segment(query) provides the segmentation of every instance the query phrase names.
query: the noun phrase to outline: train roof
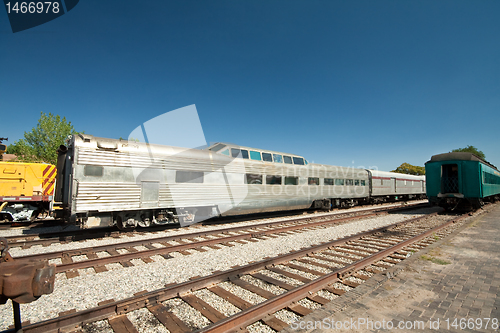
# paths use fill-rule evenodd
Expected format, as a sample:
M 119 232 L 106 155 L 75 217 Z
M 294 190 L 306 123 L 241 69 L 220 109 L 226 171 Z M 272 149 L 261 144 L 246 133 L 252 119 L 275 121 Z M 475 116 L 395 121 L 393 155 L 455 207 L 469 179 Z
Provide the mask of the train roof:
M 283 153 L 274 151 L 247 147 L 239 146 L 234 144 L 218 142 L 202 149 L 198 148 L 191 149 L 187 148 L 154 144 L 147 144 L 142 142 L 138 142 L 119 139 L 100 138 L 87 134 L 78 134 L 67 137 L 67 144 L 70 145 L 72 141 L 76 146 L 98 149 L 125 152 L 129 151 L 142 152 L 149 154 L 153 153 L 168 154 L 175 152 L 186 151 L 191 155 L 204 154 L 209 150 L 218 155 L 223 155 L 230 156 L 230 153 L 224 151 L 234 149 L 252 151 L 257 152 L 260 157 L 261 152 L 274 155 L 272 162 L 282 162 L 274 159 L 278 155 L 290 157 L 293 161 L 287 164 L 307 165 L 309 162 L 299 155 Z M 248 159 L 248 155 L 244 158 Z M 238 157 L 242 157 L 240 154 Z
M 371 172 L 372 176 L 378 177 L 395 178 L 401 179 L 402 178 L 409 180 L 421 180 L 425 179 L 425 175 L 414 175 L 399 173 L 383 171 L 375 170 L 368 169 L 369 172 Z
M 495 169 L 497 169 L 495 166 L 483 159 L 472 153 L 468 152 L 448 152 L 450 153 L 445 153 L 432 156 L 430 161 L 429 161 L 425 163 L 433 162 L 446 161 L 455 160 L 474 161 L 478 161 L 483 163 Z

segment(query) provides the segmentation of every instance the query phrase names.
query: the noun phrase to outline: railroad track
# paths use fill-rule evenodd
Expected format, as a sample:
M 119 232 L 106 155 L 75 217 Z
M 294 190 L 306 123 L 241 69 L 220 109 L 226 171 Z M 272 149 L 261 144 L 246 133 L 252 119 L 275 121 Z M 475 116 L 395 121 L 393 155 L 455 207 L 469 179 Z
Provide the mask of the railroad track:
M 30 221 L 13 221 L 1 222 L 0 220 L 0 230 L 7 230 L 15 228 L 33 228 L 51 226 L 55 226 L 62 225 L 64 221 L 60 220 L 48 219 L 38 219 L 40 220 Z
M 67 311 L 56 318 L 25 326 L 23 332 L 54 332 L 58 330 L 87 332 L 105 327 L 116 332 L 140 332 L 131 318 L 133 313 L 146 313 L 151 325 L 157 325 L 158 330 L 167 328 L 170 332 L 227 332 L 246 329 L 256 325 L 262 325 L 277 331 L 289 325 L 286 315 L 298 318 L 311 312 L 313 308 L 326 303 L 362 283 L 372 275 L 384 270 L 417 251 L 444 237 L 455 229 L 459 221 L 468 215 L 453 218 L 443 222 L 433 217 L 435 213 L 354 235 L 252 263 L 203 277 L 194 277 L 185 282 L 149 292 L 139 292 L 133 297 L 118 301 L 110 300 L 101 302 L 98 307 L 81 311 Z M 222 298 L 233 311 L 215 307 L 206 296 Z M 194 317 L 186 317 L 181 308 L 186 306 L 198 314 Z M 250 301 L 248 294 L 253 295 Z
M 306 217 L 283 221 L 270 222 L 256 225 L 231 227 L 179 235 L 150 238 L 76 249 L 50 252 L 23 256 L 14 256 L 14 260 L 52 260 L 52 263 L 56 263 L 56 273 L 65 273 L 67 278 L 79 276 L 78 269 L 93 268 L 97 274 L 108 270 L 105 265 L 113 263 L 118 263 L 124 267 L 133 266 L 132 259 L 140 259 L 146 263 L 153 262 L 152 256 L 160 255 L 167 259 L 171 258 L 170 253 L 176 252 L 185 255 L 191 254 L 190 250 L 205 252 L 206 248 L 217 249 L 221 247 L 231 247 L 235 243 L 257 242 L 262 239 L 275 238 L 288 233 L 304 232 L 318 228 L 323 228 L 334 224 L 347 223 L 354 220 L 368 218 L 387 214 L 394 211 L 401 211 L 401 209 L 365 211 L 356 214 L 350 213 L 350 217 L 342 217 L 347 214 L 331 216 L 321 216 L 316 218 Z M 26 242 L 9 243 L 10 247 L 20 246 L 25 248 L 33 243 Z M 143 247 L 139 251 L 137 247 Z M 38 240 L 33 242 L 38 244 Z
M 139 231 L 119 231 L 114 228 L 110 228 L 83 230 L 75 230 L 41 233 L 30 233 L 25 235 L 9 236 L 5 236 L 11 248 L 18 247 L 28 248 L 36 245 L 49 246 L 53 244 L 87 240 L 92 239 L 109 237 L 118 238 L 126 236 L 130 237 L 135 235 L 152 234 L 170 229 L 178 229 L 179 226 L 171 225 L 153 227 Z M 339 213 L 338 211 L 330 214 L 310 215 L 298 217 L 293 217 L 282 222 L 300 223 L 302 221 L 306 221 L 314 219 L 322 219 L 332 217 L 361 214 L 368 212 L 395 212 L 429 206 L 427 203 L 421 203 L 417 204 L 412 204 L 401 207 L 402 206 L 391 207 L 385 208 L 377 207 L 365 210 Z M 246 221 L 245 217 L 237 217 L 229 219 L 224 219 L 225 223 L 228 224 Z M 207 222 L 204 224 L 197 224 L 187 230 L 208 225 L 221 224 L 218 220 L 214 222 Z M 271 225 L 280 223 L 279 221 L 268 223 Z M 267 224 L 255 224 L 255 226 Z

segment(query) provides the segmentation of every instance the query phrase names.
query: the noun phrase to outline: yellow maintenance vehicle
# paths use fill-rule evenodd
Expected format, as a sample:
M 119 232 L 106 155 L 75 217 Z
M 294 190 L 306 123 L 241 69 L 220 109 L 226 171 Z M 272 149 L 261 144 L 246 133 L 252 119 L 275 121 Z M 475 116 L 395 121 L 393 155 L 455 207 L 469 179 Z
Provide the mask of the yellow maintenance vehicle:
M 0 160 L 0 221 L 16 221 L 31 220 L 35 219 L 38 215 L 50 212 L 53 200 L 56 175 L 56 166 L 49 164 L 41 163 L 5 162 Z M 6 151 L 5 146 L 0 142 L 0 156 Z

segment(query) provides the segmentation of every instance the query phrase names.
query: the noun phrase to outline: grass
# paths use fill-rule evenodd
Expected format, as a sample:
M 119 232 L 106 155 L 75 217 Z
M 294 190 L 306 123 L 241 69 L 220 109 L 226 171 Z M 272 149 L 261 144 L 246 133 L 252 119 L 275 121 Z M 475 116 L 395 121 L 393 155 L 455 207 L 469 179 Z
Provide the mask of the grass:
M 428 255 L 423 255 L 422 254 L 421 259 L 433 262 L 434 263 L 441 265 L 446 265 L 451 263 L 451 262 L 438 258 Z

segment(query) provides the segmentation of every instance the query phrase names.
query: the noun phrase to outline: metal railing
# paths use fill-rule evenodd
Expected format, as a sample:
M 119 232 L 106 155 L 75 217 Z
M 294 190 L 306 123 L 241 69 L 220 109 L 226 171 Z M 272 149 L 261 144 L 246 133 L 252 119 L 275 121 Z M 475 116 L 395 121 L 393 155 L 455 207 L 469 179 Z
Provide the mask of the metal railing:
M 459 193 L 459 187 L 458 178 L 456 177 L 444 177 L 444 175 L 441 179 L 442 188 L 442 192 L 445 193 Z

